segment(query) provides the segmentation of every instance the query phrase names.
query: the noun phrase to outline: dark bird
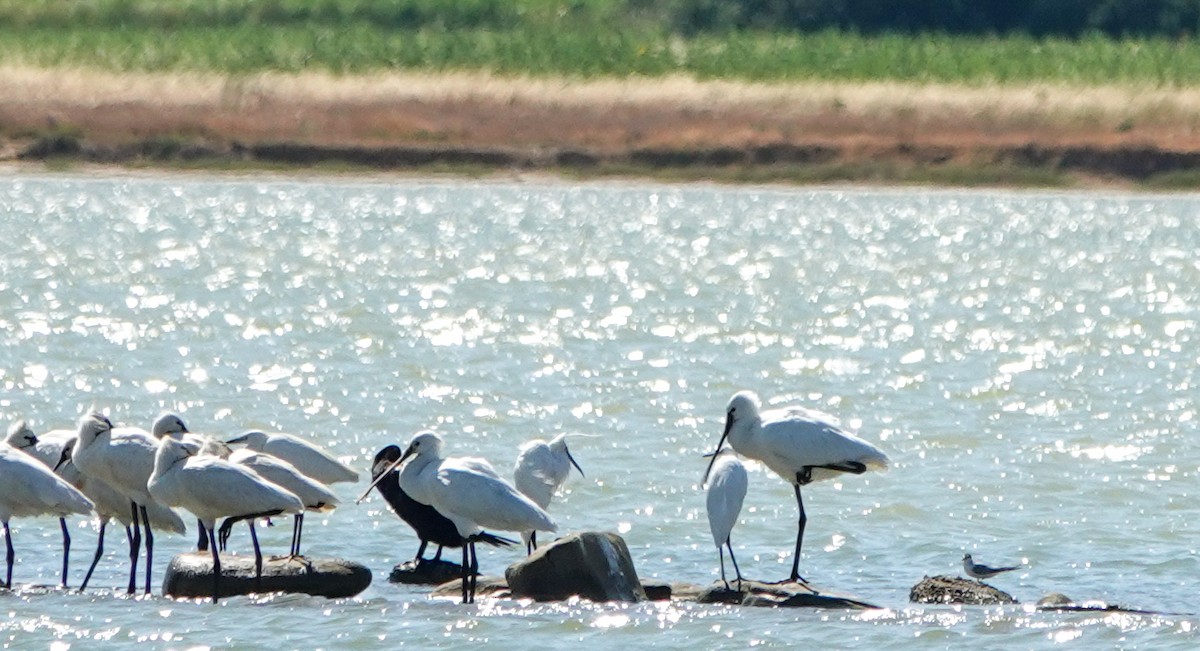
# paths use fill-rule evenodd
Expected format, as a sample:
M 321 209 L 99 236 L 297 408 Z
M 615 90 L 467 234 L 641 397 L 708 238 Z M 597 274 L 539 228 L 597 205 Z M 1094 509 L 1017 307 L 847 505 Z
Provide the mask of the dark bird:
M 399 471 L 394 469 L 380 476 L 400 458 L 404 452 L 397 445 L 389 445 L 378 452 L 371 467 L 372 481 L 394 512 L 415 531 L 421 542 L 414 560 L 421 564 L 428 543 L 433 542 L 439 546 L 432 561 L 440 560 L 443 547 L 461 548 L 465 542 L 453 523 L 431 506 L 418 502 L 409 496 L 399 485 Z M 478 534 L 477 541 L 493 546 L 510 546 L 516 541 L 486 533 Z
M 975 563 L 970 553 L 963 556 L 963 563 L 964 571 L 970 576 L 976 579 L 983 579 L 990 578 L 1001 573 L 1018 569 L 1021 566 L 995 567 Z

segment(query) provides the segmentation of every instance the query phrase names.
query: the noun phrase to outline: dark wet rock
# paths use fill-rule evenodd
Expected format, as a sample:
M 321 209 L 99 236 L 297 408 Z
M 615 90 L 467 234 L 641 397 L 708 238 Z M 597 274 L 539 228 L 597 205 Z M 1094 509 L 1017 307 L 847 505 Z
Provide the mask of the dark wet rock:
M 227 555 L 221 558 L 220 596 L 224 597 L 257 593 L 283 592 L 335 598 L 351 597 L 360 593 L 370 585 L 372 577 L 370 570 L 361 564 L 339 559 L 319 559 L 280 557 L 264 559 L 261 579 L 256 578 L 254 556 Z M 167 569 L 163 584 L 163 593 L 168 596 L 190 598 L 209 598 L 213 592 L 213 569 L 211 555 L 193 552 L 174 556 Z
M 576 595 L 597 602 L 614 601 L 635 602 L 647 600 L 647 596 L 639 580 L 626 544 L 621 537 L 612 533 L 584 532 L 569 535 L 544 546 L 507 569 L 505 575 L 514 598 L 529 598 L 539 601 L 563 600 Z
M 1045 596 L 1037 602 L 1036 607 L 1038 611 L 1061 612 L 1096 612 L 1153 615 L 1179 615 L 1179 613 L 1171 613 L 1130 608 L 1097 600 L 1091 600 L 1080 603 L 1076 602 L 1062 593 L 1052 593 Z
M 1011 595 L 979 581 L 943 575 L 932 577 L 926 576 L 910 590 L 910 601 L 915 603 L 934 604 L 995 605 L 1019 603 Z
M 485 596 L 497 598 L 511 598 L 512 594 L 504 577 L 496 576 L 478 576 L 476 586 L 476 597 Z M 431 592 L 431 597 L 441 597 L 459 599 L 462 592 L 461 577 L 439 585 Z
M 845 595 L 818 589 L 809 584 L 791 582 L 769 583 L 754 581 L 743 581 L 740 586 L 732 581 L 728 589 L 721 581 L 700 592 L 695 600 L 700 603 L 711 604 L 725 604 L 758 607 L 793 607 L 851 609 L 871 609 L 879 607 Z
M 675 584 L 665 583 L 643 582 L 642 586 L 647 598 L 652 601 L 668 601 L 673 598 L 674 588 Z
M 413 585 L 440 585 L 460 578 L 462 571 L 461 565 L 443 560 L 422 559 L 420 562 L 408 561 L 395 566 L 389 576 L 389 582 Z

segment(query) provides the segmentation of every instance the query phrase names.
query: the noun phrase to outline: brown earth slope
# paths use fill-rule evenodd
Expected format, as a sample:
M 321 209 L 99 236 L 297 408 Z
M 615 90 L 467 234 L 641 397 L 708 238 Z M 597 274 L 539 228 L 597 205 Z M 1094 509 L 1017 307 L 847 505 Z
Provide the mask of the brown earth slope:
M 242 164 L 275 166 L 352 165 L 391 171 L 469 170 L 474 172 L 538 170 L 586 174 L 644 174 L 699 178 L 799 181 L 908 180 L 1059 183 L 1134 182 L 1200 172 L 1200 91 L 1125 88 L 961 87 L 931 85 L 810 83 L 781 85 L 697 81 L 678 78 L 587 82 L 563 80 L 502 79 L 480 74 L 415 75 L 397 74 L 347 78 L 316 74 L 225 77 L 210 75 L 126 75 L 76 70 L 52 70 L 0 67 L 0 161 L 62 160 L 130 165 Z

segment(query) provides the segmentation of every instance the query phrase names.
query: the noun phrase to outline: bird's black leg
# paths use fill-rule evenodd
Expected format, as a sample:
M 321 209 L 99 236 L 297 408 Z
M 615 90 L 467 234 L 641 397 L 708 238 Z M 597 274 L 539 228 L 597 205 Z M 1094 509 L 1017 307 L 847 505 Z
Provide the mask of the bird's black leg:
M 477 550 L 474 542 L 469 542 L 471 566 L 470 573 L 470 603 L 475 603 L 475 594 L 477 587 L 478 569 Z
M 15 554 L 11 539 L 11 532 L 8 521 L 3 522 L 7 554 L 6 556 L 7 568 L 6 579 L 4 587 L 11 590 L 12 584 L 12 572 L 15 558 Z
M 428 541 L 424 539 L 420 539 L 420 544 L 418 550 L 414 559 L 414 564 L 420 565 L 424 561 L 423 556 L 428 544 Z M 439 554 L 441 548 L 439 545 Z
M 92 563 L 80 587 L 80 591 L 85 590 L 96 567 L 103 554 L 103 546 L 107 523 L 107 519 L 102 519 L 100 526 L 97 547 Z
M 304 513 L 302 512 L 294 515 L 294 521 L 295 525 L 294 530 L 294 544 L 292 552 L 292 556 L 295 557 L 300 556 L 300 550 L 304 518 Z
M 807 519 L 802 499 L 799 485 L 794 485 L 794 490 L 799 510 L 798 529 L 794 555 L 794 559 L 790 579 L 793 583 L 797 581 L 807 583 L 805 579 L 799 575 L 798 568 L 801 552 L 802 541 Z M 806 470 L 801 473 L 797 473 L 798 482 L 802 480 L 801 474 L 805 474 Z
M 203 522 L 197 519 L 198 532 L 197 551 L 203 552 L 208 550 L 208 545 L 209 543 L 207 534 Z
M 136 504 L 131 501 L 132 521 L 132 531 L 133 533 L 130 546 L 130 560 L 131 566 L 129 583 L 127 593 L 133 595 L 136 591 L 137 582 L 136 579 L 137 563 L 141 546 L 140 520 L 138 508 Z
M 219 585 L 221 573 L 221 569 L 215 532 L 209 528 L 208 535 L 213 562 L 213 594 L 212 598 L 214 604 L 218 602 L 219 598 Z
M 439 544 L 437 550 L 433 559 L 431 559 L 435 562 L 441 560 L 442 551 L 444 547 Z M 420 553 L 417 555 L 420 556 Z
M 67 588 L 68 570 L 68 564 L 70 544 L 71 540 L 67 525 L 64 517 L 59 517 L 60 523 L 63 536 L 64 548 L 62 571 L 62 579 L 61 584 L 64 589 Z
M 143 505 L 140 509 L 142 515 L 143 525 L 145 532 L 146 556 L 145 583 L 145 594 L 151 594 L 151 572 L 153 553 L 153 537 L 151 523 L 146 509 Z
M 248 523 L 255 554 L 256 580 L 256 592 L 261 592 L 262 562 L 262 555 L 256 533 L 254 518 L 249 518 Z
M 536 538 L 536 530 L 531 533 L 530 540 L 530 545 L 531 547 L 530 552 L 537 550 L 538 546 Z
M 737 564 L 736 561 L 731 544 L 730 539 L 727 538 L 726 542 L 735 571 L 738 585 L 738 590 L 741 591 L 743 578 L 740 573 L 740 569 Z M 722 560 L 722 574 L 723 572 L 723 558 Z
M 227 542 L 231 534 L 233 526 L 241 519 L 239 517 L 233 516 L 225 519 L 219 527 L 218 530 L 218 534 L 216 538 L 221 551 L 225 551 L 227 546 Z
M 468 598 L 468 584 L 469 562 L 469 542 L 464 542 L 462 549 L 461 584 L 461 591 L 462 603 L 469 603 Z

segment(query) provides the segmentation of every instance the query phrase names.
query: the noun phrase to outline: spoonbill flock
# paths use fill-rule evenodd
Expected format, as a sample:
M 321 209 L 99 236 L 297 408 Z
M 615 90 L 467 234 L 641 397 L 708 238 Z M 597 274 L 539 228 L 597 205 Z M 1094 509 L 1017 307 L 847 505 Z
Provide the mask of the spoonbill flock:
M 191 432 L 178 414 L 163 413 L 149 430 L 116 426 L 101 412 L 91 412 L 80 419 L 77 429 L 35 434 L 24 421 L 13 424 L 0 451 L 0 517 L 7 545 L 6 587 L 10 587 L 15 555 L 9 523 L 10 517 L 59 516 L 64 537 L 63 586 L 67 584 L 69 537 L 66 516 L 96 514 L 101 525 L 96 554 L 80 589 L 85 588 L 102 554 L 105 525 L 114 518 L 125 526 L 130 546 L 129 594 L 136 593 L 139 550 L 145 548 L 145 592 L 150 593 L 154 532 L 185 533 L 184 521 L 172 509 L 188 510 L 198 521 L 198 549 L 212 554 L 214 603 L 220 596 L 220 554 L 235 522 L 247 521 L 261 578 L 262 556 L 255 527 L 256 519 L 282 515 L 294 516 L 290 556 L 300 556 L 304 512 L 333 510 L 340 501 L 328 484 L 359 481 L 357 472 L 315 444 L 294 435 L 249 431 L 227 440 Z M 377 489 L 397 516 L 412 528 L 420 542 L 414 561 L 421 564 L 429 542 L 439 546 L 432 560 L 439 560 L 444 547 L 461 549 L 461 598 L 465 604 L 474 602 L 478 572 L 477 543 L 505 548 L 516 543 L 499 533 L 519 533 L 531 555 L 537 547 L 537 533 L 559 529 L 547 509 L 574 469 L 585 475 L 568 448 L 566 433 L 521 445 L 510 483 L 484 458 L 448 455 L 441 435 L 421 430 L 405 446 L 388 445 L 374 455 L 369 484 L 356 503 Z M 890 459 L 880 449 L 840 427 L 832 418 L 799 406 L 763 411 L 755 393 L 741 390 L 727 402 L 724 428 L 703 477 L 710 530 L 719 553 L 721 581 L 728 587 L 723 556 L 728 549 L 740 590 L 742 579 L 730 539 L 748 489 L 748 473 L 739 457 L 758 461 L 793 486 L 799 515 L 790 581 L 805 582 L 798 572 L 807 517 L 800 489 L 815 481 L 886 468 Z M 968 554 L 963 565 L 972 576 L 986 576 L 1011 569 L 974 565 Z

